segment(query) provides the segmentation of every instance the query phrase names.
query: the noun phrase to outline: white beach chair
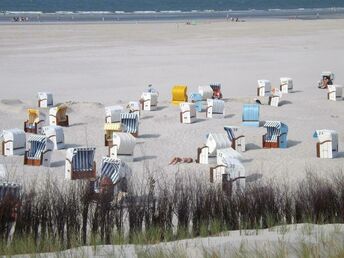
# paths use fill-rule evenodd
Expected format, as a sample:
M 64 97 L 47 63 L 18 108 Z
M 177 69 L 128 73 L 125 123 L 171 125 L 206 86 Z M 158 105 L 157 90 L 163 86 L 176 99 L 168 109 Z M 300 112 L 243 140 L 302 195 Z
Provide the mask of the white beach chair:
M 328 85 L 328 91 L 327 96 L 328 100 L 335 101 L 342 100 L 343 98 L 343 86 L 339 85 Z
M 269 105 L 271 106 L 278 107 L 279 105 L 280 98 L 282 97 L 282 93 L 279 89 L 275 88 L 271 90 L 271 96 L 269 96 Z
M 214 116 L 224 118 L 225 114 L 224 103 L 224 101 L 219 99 L 207 99 L 206 117 L 209 118 L 216 117 Z
M 143 92 L 141 96 L 141 101 L 140 99 L 141 105 L 142 110 L 148 111 L 152 111 L 157 109 L 158 97 L 158 93 L 154 92 Z
M 67 114 L 66 116 L 67 106 L 65 105 L 61 105 L 54 107 L 50 108 L 49 113 L 49 124 L 51 125 L 55 125 L 68 127 L 69 125 L 69 118 Z
M 123 111 L 123 107 L 121 106 L 107 106 L 109 107 L 105 107 L 105 123 L 116 123 L 121 121 L 121 114 Z
M 235 136 L 235 134 L 239 131 L 239 127 L 233 126 L 225 126 L 224 129 L 226 132 L 231 143 L 231 147 L 236 150 L 239 151 L 245 152 L 246 150 L 246 140 L 244 135 Z
M 213 89 L 209 86 L 199 86 L 198 89 L 198 93 L 202 96 L 202 100 L 204 100 L 211 99 L 213 96 Z
M 197 156 L 196 163 L 203 164 L 208 164 L 209 162 L 209 158 L 208 160 L 209 154 L 209 148 L 208 146 L 204 146 L 197 149 Z
M 287 94 L 293 90 L 293 82 L 292 78 L 285 77 L 281 77 L 280 80 L 280 90 L 283 94 Z
M 42 166 L 48 167 L 50 166 L 51 156 L 52 156 L 52 152 L 54 148 L 53 142 L 45 136 L 43 135 L 30 135 L 28 141 L 28 149 L 25 153 L 24 160 L 24 165 L 39 166 L 44 165 Z
M 52 93 L 44 92 L 38 92 L 38 107 L 41 108 L 47 108 L 53 106 L 53 97 Z
M 324 129 L 320 130 L 316 130 L 314 134 L 313 133 L 313 138 L 317 138 L 319 140 L 316 144 L 316 153 L 318 158 L 327 158 L 331 159 L 337 156 L 338 152 L 338 133 L 333 130 Z
M 28 119 L 24 122 L 24 131 L 28 133 L 41 134 L 42 132 L 42 127 L 44 126 L 45 120 L 45 114 L 41 112 L 37 109 L 28 109 L 27 111 L 28 115 Z
M 210 133 L 207 135 L 206 144 L 204 145 L 208 146 L 209 156 L 211 157 L 215 157 L 217 154 L 217 150 L 220 149 L 230 148 L 231 147 L 231 143 L 226 134 L 224 133 Z
M 116 159 L 105 157 L 102 160 L 100 175 L 95 181 L 91 181 L 92 192 L 96 193 L 109 194 L 112 199 L 116 195 L 121 192 L 127 192 L 127 183 L 130 178 L 132 173 L 130 168 L 126 163 L 119 159 Z
M 128 112 L 131 113 L 137 114 L 137 115 L 139 119 L 141 114 L 141 110 L 140 106 L 141 106 L 139 101 L 130 101 L 127 106 Z
M 44 135 L 53 142 L 54 148 L 54 150 L 58 150 L 63 149 L 65 148 L 64 137 L 64 132 L 62 127 L 61 126 L 49 125 L 51 126 L 47 126 L 43 127 L 42 131 L 43 135 Z
M 24 155 L 26 150 L 26 136 L 24 131 L 20 129 L 14 128 L 16 129 L 11 129 L 3 130 L 2 135 L 0 138 L 1 144 L 1 154 L 5 156 L 22 155 Z
M 181 112 L 180 113 L 180 122 L 184 124 L 190 124 L 195 122 L 197 118 L 196 117 L 196 108 L 194 103 L 185 102 L 181 102 L 183 103 L 180 103 Z
M 242 157 L 240 153 L 233 149 L 234 148 L 228 147 L 230 148 L 218 149 L 217 150 L 217 156 L 216 154 L 217 165 L 226 165 L 226 159 L 230 158 L 233 159 L 242 159 Z
M 112 146 L 109 146 L 109 157 L 113 159 L 116 159 L 125 156 L 128 158 L 128 161 L 131 161 L 133 157 L 135 145 L 136 145 L 136 138 L 129 133 L 113 133 L 113 135 Z
M 67 149 L 66 153 L 65 172 L 65 179 L 73 180 L 80 179 L 96 179 L 96 163 L 94 160 L 95 152 L 95 148 L 85 147 L 78 147 L 76 148 L 71 148 Z
M 216 185 L 222 185 L 222 190 L 228 193 L 232 192 L 241 191 L 245 190 L 246 182 L 246 176 L 245 169 L 241 162 L 238 159 L 234 159 L 229 157 L 225 157 L 223 164 L 210 168 L 210 182 Z
M 271 88 L 271 84 L 269 80 L 258 80 L 257 95 L 258 96 L 265 96 L 270 94 Z

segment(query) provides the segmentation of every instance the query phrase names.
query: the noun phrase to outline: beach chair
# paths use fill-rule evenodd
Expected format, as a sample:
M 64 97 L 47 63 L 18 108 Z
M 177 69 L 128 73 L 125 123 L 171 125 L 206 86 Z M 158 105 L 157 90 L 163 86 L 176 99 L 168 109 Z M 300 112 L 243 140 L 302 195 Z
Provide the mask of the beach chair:
M 140 119 L 141 111 L 141 105 L 139 101 L 130 101 L 127 106 L 128 112 L 131 113 L 137 114 L 139 119 Z
M 28 139 L 28 149 L 25 153 L 24 160 L 24 165 L 39 166 L 43 165 L 41 166 L 49 167 L 54 146 L 53 142 L 45 136 L 43 135 L 30 135 Z
M 53 97 L 52 93 L 44 92 L 38 92 L 38 107 L 41 108 L 47 108 L 53 106 Z
M 107 106 L 109 107 L 105 107 L 105 123 L 116 123 L 121 121 L 121 114 L 123 111 L 123 107 L 121 106 Z
M 69 119 L 68 115 L 66 115 L 67 110 L 67 106 L 65 105 L 61 105 L 54 107 L 50 108 L 49 113 L 49 123 L 50 125 L 54 125 L 68 127 L 69 125 Z
M 233 192 L 239 191 L 243 191 L 245 189 L 246 181 L 246 176 L 245 169 L 241 162 L 237 159 L 232 158 L 229 156 L 224 158 L 222 164 L 210 168 L 210 183 L 214 183 L 216 185 L 221 185 L 223 191 L 229 194 Z
M 24 123 L 24 131 L 28 133 L 39 134 L 41 134 L 43 125 L 44 125 L 45 120 L 45 116 L 43 113 L 36 109 L 29 109 L 27 110 L 28 116 L 28 121 L 27 119 Z
M 196 163 L 203 164 L 208 164 L 209 162 L 209 158 L 208 160 L 209 154 L 209 148 L 208 146 L 204 146 L 197 149 L 197 156 Z
M 271 106 L 278 107 L 279 105 L 280 98 L 282 97 L 282 93 L 279 89 L 275 88 L 273 90 L 272 88 L 271 95 L 269 97 L 269 102 L 267 103 Z
M 199 86 L 198 89 L 198 93 L 202 96 L 202 100 L 205 100 L 213 98 L 213 89 L 209 86 Z
M 325 71 L 321 73 L 321 79 L 318 83 L 318 88 L 327 88 L 328 85 L 333 85 L 333 82 L 335 78 L 334 72 L 333 74 L 331 71 Z
M 139 129 L 139 122 L 137 114 L 131 113 L 121 113 L 121 117 L 122 131 L 128 133 L 132 134 L 134 137 L 138 137 Z
M 207 99 L 206 117 L 208 118 L 219 117 L 224 118 L 225 114 L 224 103 L 224 101 L 219 99 Z
M 91 192 L 98 194 L 106 195 L 109 197 L 109 201 L 113 200 L 113 199 L 118 193 L 122 192 L 126 193 L 128 190 L 127 182 L 131 176 L 131 170 L 126 163 L 119 159 L 116 159 L 105 157 L 102 160 L 100 176 L 95 180 L 90 181 Z
M 21 198 L 22 186 L 19 184 L 14 183 L 5 181 L 1 182 L 0 183 L 0 207 L 2 207 L 0 214 L 2 219 L 6 219 L 7 222 L 12 223 L 16 221 L 19 207 L 21 206 Z
M 242 121 L 242 125 L 246 126 L 250 126 L 259 127 L 260 123 L 259 121 L 260 113 L 260 108 L 259 104 L 244 104 L 243 107 Z
M 316 130 L 313 135 L 313 138 L 317 138 L 318 142 L 316 144 L 316 154 L 318 158 L 327 158 L 331 159 L 337 156 L 338 152 L 338 133 L 333 130 L 323 129 L 321 130 Z
M 109 148 L 109 155 L 107 155 L 111 158 L 116 159 L 120 156 L 127 156 L 132 157 L 134 153 L 134 149 L 136 144 L 136 138 L 129 133 L 113 133 L 113 137 L 112 144 Z
M 121 122 L 116 122 L 118 123 L 105 123 L 104 126 L 104 145 L 107 146 L 112 146 L 113 133 L 118 132 L 122 132 L 122 127 Z
M 245 136 L 243 135 L 235 136 L 235 135 L 238 131 L 239 128 L 235 126 L 225 126 L 224 129 L 226 131 L 228 138 L 231 143 L 231 147 L 235 150 L 245 152 L 246 150 L 246 143 Z
M 271 88 L 271 84 L 269 80 L 258 80 L 257 95 L 258 96 L 265 96 L 270 94 Z
M 328 91 L 327 96 L 328 100 L 335 101 L 344 99 L 343 98 L 343 86 L 339 85 L 328 85 Z
M 143 92 L 141 96 L 141 101 L 140 99 L 141 105 L 142 110 L 148 111 L 152 111 L 157 110 L 158 96 L 158 94 L 153 92 Z
M 61 126 L 51 125 L 49 126 L 47 126 L 43 127 L 42 132 L 46 137 L 52 141 L 54 148 L 54 150 L 58 150 L 63 149 L 65 148 L 64 137 L 64 132 L 62 127 Z
M 231 147 L 231 143 L 225 133 L 208 133 L 206 137 L 206 144 L 204 145 L 208 146 L 209 156 L 211 157 L 215 157 L 217 154 L 217 150 L 219 149 L 223 149 Z
M 236 159 L 242 159 L 242 158 L 241 154 L 232 148 L 230 147 L 222 149 L 217 149 L 216 153 L 216 157 L 217 165 L 226 165 L 226 160 L 227 158 Z
M 287 94 L 293 90 L 293 82 L 292 78 L 285 77 L 281 77 L 280 80 L 280 90 L 283 94 Z
M 264 126 L 267 130 L 267 133 L 262 136 L 263 148 L 287 148 L 287 141 L 288 127 L 286 124 L 282 123 L 279 121 L 266 121 L 264 125 Z
M 70 180 L 83 179 L 96 179 L 96 163 L 94 160 L 95 152 L 95 148 L 91 147 L 77 147 L 75 148 L 71 148 L 67 149 L 66 153 L 65 170 L 65 178 Z
M 223 97 L 221 90 L 221 84 L 219 83 L 211 83 L 210 86 L 213 91 L 213 95 L 212 98 L 217 99 L 222 99 Z
M 195 108 L 197 112 L 202 112 L 202 108 L 203 106 L 202 102 L 203 98 L 202 98 L 201 94 L 197 93 L 191 93 L 189 98 L 190 102 L 195 104 Z
M 14 128 L 16 129 L 11 129 L 3 130 L 2 134 L 0 138 L 1 144 L 1 154 L 5 156 L 22 155 L 24 155 L 26 150 L 26 136 L 24 131 L 20 129 Z
M 180 122 L 184 124 L 190 124 L 195 122 L 197 118 L 196 115 L 196 108 L 194 103 L 184 102 L 182 103 L 180 103 L 181 112 L 180 113 Z
M 178 105 L 183 102 L 187 102 L 188 101 L 187 90 L 187 86 L 185 85 L 175 85 L 172 89 L 172 104 L 177 105 Z

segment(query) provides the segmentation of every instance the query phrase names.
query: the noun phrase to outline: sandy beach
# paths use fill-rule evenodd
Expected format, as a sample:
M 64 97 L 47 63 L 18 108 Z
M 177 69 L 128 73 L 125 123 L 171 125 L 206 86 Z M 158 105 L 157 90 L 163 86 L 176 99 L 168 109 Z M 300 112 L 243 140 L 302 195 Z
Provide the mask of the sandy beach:
M 294 81 L 294 93 L 283 95 L 281 106 L 277 108 L 265 105 L 261 106 L 261 121 L 276 120 L 286 123 L 289 128 L 288 149 L 261 149 L 261 137 L 266 132 L 264 128 L 241 127 L 246 136 L 247 150 L 243 155 L 243 161 L 249 181 L 272 178 L 279 182 L 292 182 L 303 178 L 307 170 L 324 175 L 343 169 L 344 152 L 342 146 L 344 140 L 342 120 L 344 116 L 343 101 L 332 102 L 327 100 L 326 91 L 317 89 L 317 83 L 323 70 L 330 70 L 336 74 L 335 84 L 343 84 L 344 50 L 344 20 L 282 21 L 249 21 L 241 23 L 198 21 L 195 26 L 182 23 L 112 24 L 82 24 L 0 25 L 0 89 L 0 129 L 23 128 L 27 108 L 36 107 L 38 91 L 46 91 L 54 93 L 54 103 L 67 103 L 71 127 L 65 129 L 66 146 L 95 146 L 97 166 L 108 151 L 103 145 L 104 106 L 119 104 L 124 105 L 131 100 L 137 100 L 148 84 L 152 84 L 160 93 L 157 111 L 143 112 L 132 166 L 134 182 L 147 177 L 147 170 L 168 183 L 179 173 L 207 179 L 210 165 L 186 164 L 168 167 L 168 162 L 175 156 L 196 158 L 196 149 L 205 143 L 205 135 L 210 132 L 222 132 L 225 125 L 241 125 L 242 104 L 254 101 L 258 79 L 269 79 L 275 87 L 279 85 L 279 77 L 291 77 Z M 189 94 L 197 91 L 197 86 L 218 82 L 222 84 L 226 113 L 225 119 L 205 119 L 205 113 L 198 113 L 198 122 L 189 125 L 179 123 L 179 108 L 170 104 L 172 86 L 176 84 L 187 84 Z M 51 169 L 23 166 L 23 157 L 0 157 L 0 163 L 5 164 L 12 178 L 22 184 L 49 174 L 63 183 L 65 150 L 53 152 Z M 327 128 L 337 130 L 339 134 L 339 157 L 329 160 L 316 158 L 314 130 Z

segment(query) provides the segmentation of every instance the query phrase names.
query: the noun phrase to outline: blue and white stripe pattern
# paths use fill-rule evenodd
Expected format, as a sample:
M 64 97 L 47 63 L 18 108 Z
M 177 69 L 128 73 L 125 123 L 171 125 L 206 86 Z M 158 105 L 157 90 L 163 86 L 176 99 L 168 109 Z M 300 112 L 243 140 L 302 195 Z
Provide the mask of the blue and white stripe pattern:
M 138 115 L 135 113 L 121 113 L 121 122 L 124 128 L 124 132 L 131 133 L 137 133 L 138 131 L 138 126 L 139 124 L 138 119 Z
M 10 197 L 18 199 L 20 198 L 21 187 L 22 186 L 14 183 L 2 182 L 0 184 L 0 201 L 9 196 Z
M 107 177 L 111 180 L 114 185 L 119 181 L 120 178 L 119 171 L 120 173 L 121 161 L 117 159 L 107 158 L 109 157 L 104 157 L 102 160 L 101 173 L 101 177 L 100 182 L 103 177 Z
M 224 102 L 223 100 L 215 99 L 213 100 L 213 104 L 212 113 L 215 114 L 223 114 L 224 110 Z
M 277 142 L 277 139 L 280 134 L 281 124 L 281 122 L 277 121 L 266 121 L 266 123 L 264 125 L 265 128 L 267 128 L 267 133 L 265 137 L 265 140 L 268 142 Z
M 227 133 L 228 137 L 231 142 L 235 139 L 234 129 L 231 127 L 224 127 L 224 129 Z
M 93 165 L 95 152 L 95 148 L 75 148 L 74 151 L 72 161 L 72 170 L 76 172 L 92 171 L 93 169 Z
M 30 135 L 28 141 L 30 145 L 30 149 L 29 147 L 27 158 L 30 159 L 36 159 L 36 160 L 41 158 L 41 155 L 46 148 L 46 144 L 47 140 L 46 136 L 40 135 Z

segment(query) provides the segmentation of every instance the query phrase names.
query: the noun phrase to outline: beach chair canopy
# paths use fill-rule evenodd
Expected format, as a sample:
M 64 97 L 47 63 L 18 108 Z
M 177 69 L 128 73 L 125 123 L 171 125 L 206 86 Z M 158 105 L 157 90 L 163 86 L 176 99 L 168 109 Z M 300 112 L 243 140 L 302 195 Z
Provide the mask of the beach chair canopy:
M 21 190 L 22 188 L 20 184 L 13 183 L 7 182 L 0 182 L 0 201 L 1 201 L 7 198 L 20 199 L 21 194 Z
M 30 135 L 28 140 L 29 148 L 27 154 L 27 158 L 30 159 L 36 159 L 36 160 L 40 159 L 42 154 L 46 151 L 49 150 L 50 150 L 51 152 L 52 148 L 51 144 L 46 143 L 49 141 L 45 135 Z
M 219 83 L 212 83 L 209 85 L 210 87 L 213 91 L 216 90 L 220 90 L 221 88 L 221 84 Z
M 138 131 L 139 124 L 138 115 L 134 113 L 121 113 L 121 123 L 123 127 L 123 131 L 129 133 L 137 133 Z
M 105 118 L 107 123 L 111 123 L 120 122 L 121 120 L 121 114 L 123 111 L 123 107 L 118 105 L 119 106 L 111 106 L 105 107 Z
M 116 185 L 121 179 L 130 177 L 131 175 L 131 171 L 129 167 L 122 161 L 119 159 L 114 159 L 106 157 L 105 156 L 102 160 L 101 169 L 100 181 L 106 177 L 111 180 L 112 185 Z
M 150 100 L 151 101 L 151 105 L 157 105 L 158 99 L 158 94 L 154 92 L 143 92 L 141 96 L 141 100 L 142 98 L 144 102 L 145 101 Z
M 267 135 L 266 133 L 265 141 L 270 142 L 275 142 L 277 141 L 277 137 L 281 135 L 283 133 L 287 133 L 288 131 L 288 126 L 285 124 L 278 121 L 266 121 L 264 125 L 264 126 L 267 130 Z
M 259 116 L 260 108 L 259 104 L 244 104 L 243 107 L 243 111 L 242 120 L 245 121 L 259 121 Z
M 264 79 L 256 81 L 258 82 L 258 87 L 265 87 L 265 91 L 270 91 L 271 89 L 271 82 L 269 80 Z
M 208 134 L 207 135 L 206 143 L 205 145 L 209 147 L 209 154 L 212 155 L 216 155 L 217 148 L 218 149 L 222 149 L 229 148 L 231 145 L 231 143 L 225 133 L 210 133 Z
M 180 103 L 180 107 L 182 112 L 188 112 L 186 111 L 195 112 L 195 105 L 194 103 L 184 102 L 182 103 Z
M 329 141 L 333 141 L 334 139 L 338 138 L 338 133 L 334 130 L 324 129 L 320 129 L 322 130 L 316 130 L 313 135 L 313 138 L 317 138 L 319 142 Z
M 27 112 L 28 116 L 28 120 L 29 124 L 39 123 L 44 117 L 44 114 L 42 113 L 37 109 L 28 109 Z
M 115 123 L 105 123 L 104 126 L 104 131 L 112 132 L 115 131 L 121 131 L 121 123 L 119 122 Z
M 227 158 L 228 159 L 242 159 L 242 155 L 237 151 L 230 147 L 226 147 L 228 148 L 221 149 L 217 149 L 217 164 L 220 165 L 224 165 L 228 166 Z
M 235 138 L 235 134 L 238 130 L 238 127 L 234 126 L 225 126 L 224 129 L 226 132 L 230 141 L 233 141 Z
M 213 89 L 209 86 L 199 86 L 198 88 L 198 92 L 201 96 L 203 101 L 204 100 L 214 97 L 213 96 Z
M 273 88 L 271 91 L 271 95 L 273 96 L 282 97 L 282 93 L 280 89 L 277 88 Z
M 56 137 L 56 143 L 64 143 L 64 132 L 62 127 L 61 126 L 51 125 L 49 126 L 44 126 L 42 129 L 42 133 L 48 138 L 52 137 Z
M 62 104 L 63 105 L 61 105 L 54 107 L 50 108 L 49 112 L 49 116 L 51 116 L 55 117 L 59 120 L 63 120 L 61 121 L 68 119 L 66 118 L 67 106 Z
M 192 102 L 198 102 L 203 100 L 202 95 L 198 93 L 191 93 L 189 97 L 189 100 Z
M 185 85 L 175 85 L 172 89 L 172 103 L 175 104 L 179 104 L 181 102 L 186 102 L 188 101 L 187 90 L 187 86 Z
M 333 74 L 331 71 L 325 71 L 321 73 L 321 78 L 326 77 L 328 77 L 330 80 L 334 80 L 335 78 L 334 72 Z
M 4 143 L 11 142 L 13 143 L 13 149 L 25 148 L 26 144 L 26 135 L 24 131 L 20 129 L 16 128 L 12 129 L 8 129 L 4 130 L 3 129 L 2 136 Z
M 113 133 L 113 135 L 112 142 L 113 146 L 117 146 L 117 153 L 120 155 L 131 155 L 133 154 L 136 143 L 136 138 L 129 133 Z
M 66 155 L 68 160 L 71 161 L 73 171 L 76 172 L 81 171 L 79 172 L 92 171 L 93 169 L 95 150 L 97 148 L 91 147 L 78 147 L 76 148 L 72 148 L 68 149 Z

